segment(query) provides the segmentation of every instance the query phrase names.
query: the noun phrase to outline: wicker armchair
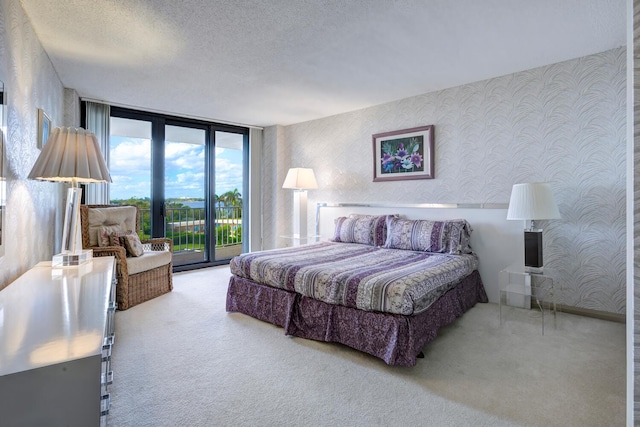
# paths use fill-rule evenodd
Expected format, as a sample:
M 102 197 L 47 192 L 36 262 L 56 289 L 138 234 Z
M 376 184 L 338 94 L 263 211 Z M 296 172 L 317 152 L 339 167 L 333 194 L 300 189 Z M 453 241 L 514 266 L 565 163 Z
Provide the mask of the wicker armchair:
M 121 246 L 99 246 L 99 234 L 102 228 L 116 226 L 123 231 L 133 230 L 139 234 L 140 229 L 138 208 L 134 206 L 106 205 L 81 205 L 81 224 L 83 248 L 88 249 L 93 249 L 93 256 L 114 256 L 116 260 L 116 274 L 117 278 L 116 299 L 119 310 L 124 310 L 165 293 L 169 292 L 173 289 L 172 276 L 172 256 L 173 246 L 171 239 L 161 238 L 156 238 L 143 242 L 144 252 L 142 256 L 136 257 L 128 257 L 125 248 Z

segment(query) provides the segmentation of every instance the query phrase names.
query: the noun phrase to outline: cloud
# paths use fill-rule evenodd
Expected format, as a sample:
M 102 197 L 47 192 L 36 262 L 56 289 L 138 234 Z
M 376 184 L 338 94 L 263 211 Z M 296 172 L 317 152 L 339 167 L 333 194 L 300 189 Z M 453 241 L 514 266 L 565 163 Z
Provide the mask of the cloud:
M 171 179 L 166 180 L 165 187 L 165 197 L 169 198 L 190 197 L 204 198 L 204 184 L 205 176 L 204 172 L 185 172 L 181 173 L 178 173 Z
M 110 171 L 112 176 L 111 199 L 126 199 L 130 197 L 150 197 L 151 191 L 151 146 L 149 140 L 142 139 L 113 137 L 110 155 Z M 170 198 L 186 197 L 205 198 L 205 150 L 203 146 L 181 143 L 167 143 L 165 147 L 165 197 Z M 243 155 L 242 151 L 220 148 L 216 148 L 215 177 L 216 193 L 220 194 L 237 189 L 242 193 L 243 185 Z
M 234 150 L 227 150 L 223 155 L 218 155 L 216 158 L 215 168 L 216 172 L 216 194 L 220 195 L 228 191 L 231 191 L 237 188 L 241 193 L 243 189 L 243 174 L 242 153 Z
M 151 190 L 150 181 L 141 176 L 135 177 L 124 175 L 112 175 L 112 179 L 113 181 L 110 188 L 110 197 L 112 200 L 121 199 L 127 199 L 132 197 L 141 198 L 146 198 L 151 196 Z
M 165 164 L 168 169 L 174 168 L 191 169 L 200 169 L 204 171 L 205 150 L 203 146 L 198 146 L 190 144 L 178 143 L 167 143 L 165 147 Z
M 150 140 L 137 139 L 133 140 L 127 139 L 113 145 L 110 151 L 109 168 L 114 174 L 121 173 L 129 174 L 143 171 L 149 173 L 150 169 L 151 159 Z

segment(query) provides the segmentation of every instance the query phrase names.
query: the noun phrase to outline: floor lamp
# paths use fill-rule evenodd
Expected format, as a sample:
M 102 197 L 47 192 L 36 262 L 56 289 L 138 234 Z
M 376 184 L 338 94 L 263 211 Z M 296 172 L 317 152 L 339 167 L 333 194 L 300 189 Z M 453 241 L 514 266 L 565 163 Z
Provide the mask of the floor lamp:
M 288 172 L 282 187 L 284 189 L 294 189 L 293 220 L 293 237 L 303 239 L 307 237 L 307 190 L 318 188 L 316 179 L 312 168 L 291 168 Z
M 53 256 L 52 266 L 77 266 L 92 259 L 92 250 L 82 250 L 81 226 L 80 221 L 80 207 L 82 190 L 77 184 L 81 182 L 88 183 L 111 182 L 111 178 L 94 133 L 81 128 L 65 127 L 54 129 L 44 146 L 28 177 L 32 179 L 60 182 L 70 182 L 72 187 L 68 188 L 61 248 L 61 252 Z
M 544 182 L 540 183 L 522 183 L 513 185 L 507 216 L 507 220 L 520 220 L 531 221 L 528 229 L 525 222 L 524 241 L 525 263 L 525 272 L 539 273 L 543 273 L 543 260 L 542 229 L 536 229 L 535 220 L 559 219 L 560 215 L 549 183 Z

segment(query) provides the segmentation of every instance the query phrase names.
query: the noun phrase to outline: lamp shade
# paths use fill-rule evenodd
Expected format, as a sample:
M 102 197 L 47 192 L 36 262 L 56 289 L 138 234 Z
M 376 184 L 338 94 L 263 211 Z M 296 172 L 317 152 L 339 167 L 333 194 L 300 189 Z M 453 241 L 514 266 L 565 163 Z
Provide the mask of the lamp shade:
M 522 183 L 513 185 L 507 216 L 507 220 L 536 220 L 557 219 L 561 217 L 554 199 L 552 191 L 549 183 L 544 182 L 542 183 Z
M 27 178 L 40 180 L 70 182 L 111 182 L 111 178 L 98 144 L 95 134 L 82 128 L 64 127 L 54 128 Z
M 291 168 L 288 172 L 282 187 L 284 189 L 294 189 L 301 190 L 316 189 L 318 188 L 316 179 L 312 168 Z

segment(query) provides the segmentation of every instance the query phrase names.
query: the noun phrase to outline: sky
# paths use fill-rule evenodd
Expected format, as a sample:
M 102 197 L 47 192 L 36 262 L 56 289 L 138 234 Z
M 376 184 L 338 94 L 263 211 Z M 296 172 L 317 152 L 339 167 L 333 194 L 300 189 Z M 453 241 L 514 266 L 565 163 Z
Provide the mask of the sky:
M 127 199 L 131 197 L 142 198 L 150 197 L 150 182 L 151 160 L 150 140 L 137 138 L 112 136 L 110 138 L 109 170 L 113 181 L 110 187 L 110 200 Z M 176 143 L 168 142 L 165 147 L 165 198 L 205 198 L 204 185 L 205 181 L 204 166 L 204 146 L 185 143 Z M 223 148 L 216 148 L 216 189 L 215 193 L 219 195 L 237 188 L 242 194 L 242 151 Z

